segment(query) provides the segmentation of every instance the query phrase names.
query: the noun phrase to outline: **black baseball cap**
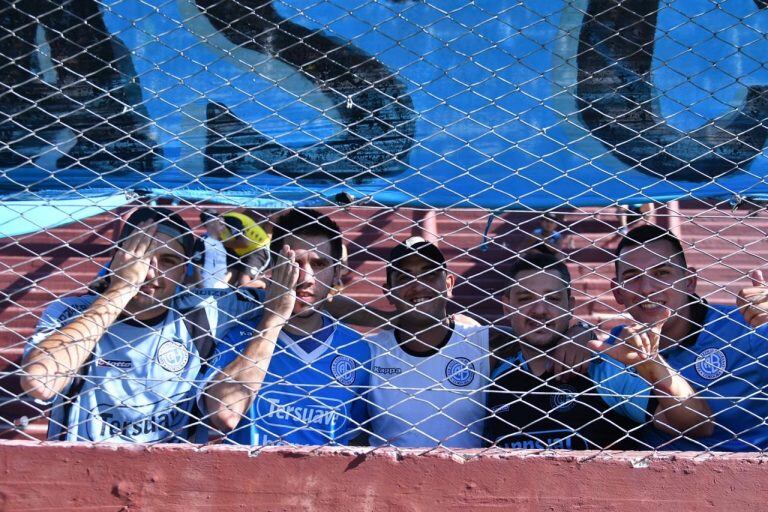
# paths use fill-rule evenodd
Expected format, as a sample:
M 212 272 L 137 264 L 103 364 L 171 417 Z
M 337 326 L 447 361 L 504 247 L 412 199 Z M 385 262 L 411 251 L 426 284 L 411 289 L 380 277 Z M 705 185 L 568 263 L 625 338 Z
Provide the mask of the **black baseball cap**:
M 387 271 L 387 284 L 391 285 L 391 271 L 400 269 L 400 265 L 409 257 L 413 255 L 418 255 L 434 265 L 434 268 L 446 268 L 446 260 L 444 255 L 440 249 L 434 244 L 418 236 L 413 236 L 397 245 L 390 253 L 388 260 L 389 264 Z
M 187 258 L 191 258 L 194 254 L 195 250 L 195 240 L 192 232 L 189 226 L 180 215 L 166 208 L 160 207 L 139 207 L 126 219 L 117 242 L 119 244 L 134 232 L 139 224 L 145 221 L 150 220 L 157 224 L 157 232 L 166 234 L 181 244 L 183 249 L 184 254 Z

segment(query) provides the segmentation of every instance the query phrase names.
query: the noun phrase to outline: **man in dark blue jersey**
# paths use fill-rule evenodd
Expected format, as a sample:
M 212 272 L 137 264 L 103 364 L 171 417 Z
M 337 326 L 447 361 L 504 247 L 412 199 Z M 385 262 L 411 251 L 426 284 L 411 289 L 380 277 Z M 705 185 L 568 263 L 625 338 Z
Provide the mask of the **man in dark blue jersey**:
M 616 280 L 614 284 L 614 296 L 636 322 L 643 324 L 663 323 L 659 343 L 661 356 L 693 386 L 699 396 L 706 399 L 713 412 L 714 434 L 702 439 L 692 439 L 679 433 L 663 433 L 656 430 L 646 430 L 644 438 L 648 444 L 664 449 L 738 451 L 765 450 L 768 446 L 768 426 L 765 421 L 768 416 L 768 373 L 765 369 L 768 362 L 768 326 L 762 325 L 764 310 L 759 306 L 765 297 L 755 286 L 742 291 L 740 302 L 742 312 L 734 306 L 711 305 L 696 295 L 696 275 L 688 266 L 680 241 L 668 231 L 654 225 L 645 225 L 630 231 L 620 242 L 616 251 Z M 615 328 L 608 343 L 618 346 L 637 338 L 638 334 L 631 325 Z

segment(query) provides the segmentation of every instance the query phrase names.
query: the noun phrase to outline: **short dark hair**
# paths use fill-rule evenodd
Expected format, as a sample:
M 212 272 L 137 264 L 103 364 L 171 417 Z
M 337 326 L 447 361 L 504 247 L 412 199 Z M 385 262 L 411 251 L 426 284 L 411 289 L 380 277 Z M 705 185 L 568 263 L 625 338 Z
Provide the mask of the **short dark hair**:
M 521 254 L 511 263 L 506 272 L 507 284 L 505 293 L 508 293 L 517 281 L 517 277 L 521 272 L 533 270 L 543 272 L 554 271 L 559 273 L 569 294 L 570 294 L 571 275 L 567 266 L 560 258 L 551 253 L 534 251 Z
M 679 263 L 682 268 L 687 268 L 687 262 L 681 241 L 673 234 L 668 230 L 654 224 L 645 224 L 631 230 L 621 238 L 615 252 L 615 270 L 618 278 L 620 255 L 626 249 L 635 247 L 662 240 L 668 242 L 672 247 L 674 252 L 672 258 L 679 258 Z
M 213 211 L 206 209 L 204 209 L 200 211 L 199 218 L 201 223 L 206 223 L 216 218 L 217 214 Z
M 136 229 L 139 224 L 149 220 L 156 224 L 160 231 L 166 230 L 168 234 L 182 246 L 184 255 L 188 259 L 194 255 L 195 249 L 195 238 L 187 222 L 178 214 L 167 208 L 159 207 L 142 206 L 138 208 L 126 219 L 116 243 L 122 244 Z
M 274 259 L 280 252 L 285 243 L 287 237 L 291 235 L 296 236 L 304 235 L 315 236 L 323 236 L 329 238 L 331 245 L 331 257 L 336 261 L 341 260 L 343 243 L 339 225 L 328 216 L 314 209 L 301 208 L 293 209 L 278 217 L 273 228 L 270 249 Z

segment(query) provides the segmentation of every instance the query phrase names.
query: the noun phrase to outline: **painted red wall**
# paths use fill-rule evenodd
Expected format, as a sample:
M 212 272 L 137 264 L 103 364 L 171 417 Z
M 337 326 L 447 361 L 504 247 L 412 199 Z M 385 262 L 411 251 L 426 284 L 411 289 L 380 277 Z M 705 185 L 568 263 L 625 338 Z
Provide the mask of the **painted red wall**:
M 200 448 L 180 446 L 95 446 L 11 441 L 0 444 L 0 510 L 201 510 L 387 510 L 408 511 L 431 510 L 606 510 L 639 512 L 645 510 L 732 510 L 738 512 L 768 509 L 768 459 L 756 455 L 707 457 L 683 455 L 655 456 L 639 452 L 541 455 L 530 452 L 462 452 L 463 457 L 440 451 L 418 456 L 415 452 L 378 450 L 367 454 L 344 449 L 265 449 L 250 457 L 247 448 L 223 446 Z

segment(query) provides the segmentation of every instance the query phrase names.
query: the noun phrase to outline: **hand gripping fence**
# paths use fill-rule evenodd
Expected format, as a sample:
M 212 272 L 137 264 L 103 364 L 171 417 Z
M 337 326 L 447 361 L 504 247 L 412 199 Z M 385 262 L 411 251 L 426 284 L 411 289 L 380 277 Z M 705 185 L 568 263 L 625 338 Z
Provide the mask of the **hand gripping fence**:
M 765 195 L 764 5 L 755 3 L 576 0 L 557 2 L 306 1 L 275 2 L 184 0 L 150 5 L 132 0 L 9 2 L 0 7 L 0 236 L 1 306 L 0 434 L 3 438 L 108 443 L 237 443 L 259 450 L 274 445 L 385 447 L 452 450 L 467 456 L 492 450 L 764 451 L 768 445 L 766 386 L 768 302 Z

